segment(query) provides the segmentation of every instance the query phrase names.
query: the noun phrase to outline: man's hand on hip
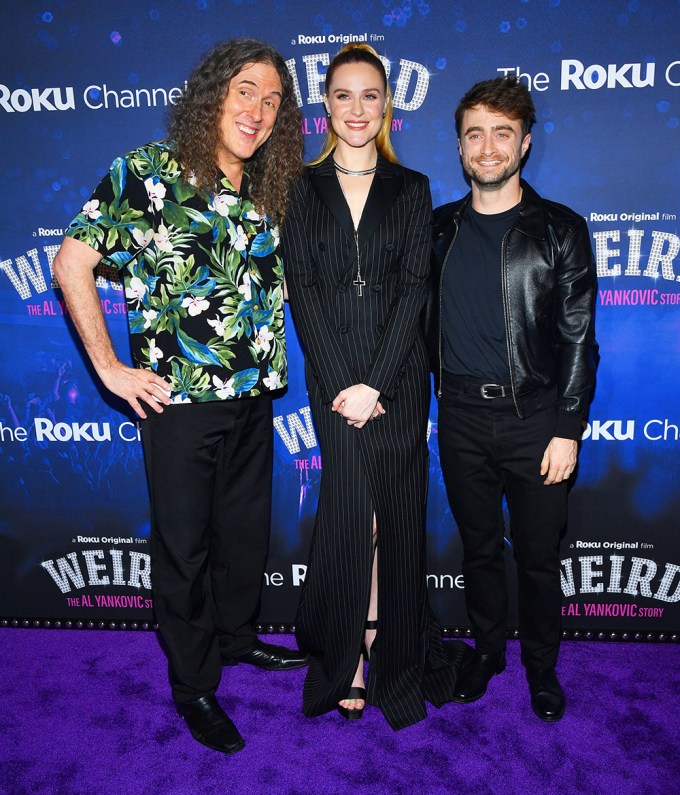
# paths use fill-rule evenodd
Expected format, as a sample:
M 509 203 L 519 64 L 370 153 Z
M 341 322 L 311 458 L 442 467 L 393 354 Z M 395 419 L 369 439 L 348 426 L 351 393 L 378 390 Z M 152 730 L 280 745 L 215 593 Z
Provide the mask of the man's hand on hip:
M 127 401 L 133 409 L 142 419 L 146 419 L 147 415 L 139 401 L 143 401 L 149 407 L 158 413 L 162 412 L 162 405 L 170 405 L 170 385 L 159 376 L 145 369 L 132 368 L 118 361 L 107 370 L 101 369 L 97 372 L 105 386 L 112 392 Z

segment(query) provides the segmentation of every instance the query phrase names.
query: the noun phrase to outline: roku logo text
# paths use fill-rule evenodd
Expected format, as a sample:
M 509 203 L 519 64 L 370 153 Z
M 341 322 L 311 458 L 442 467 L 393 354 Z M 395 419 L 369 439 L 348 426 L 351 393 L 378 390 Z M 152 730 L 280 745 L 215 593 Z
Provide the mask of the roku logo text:
M 567 90 L 572 86 L 580 90 L 623 87 L 625 88 L 654 86 L 655 70 L 655 63 L 631 63 L 620 66 L 609 64 L 605 66 L 597 64 L 586 66 L 580 61 L 576 59 L 562 60 L 561 77 L 561 90 Z M 646 70 L 643 78 L 642 73 L 643 66 Z
M 34 88 L 30 90 L 19 88 L 11 92 L 7 86 L 0 84 L 0 107 L 9 112 L 20 112 L 48 110 L 49 111 L 75 109 L 74 92 L 73 87 L 59 88 L 52 87 L 43 89 Z M 65 98 L 62 94 L 63 90 Z
M 636 424 L 634 420 L 591 420 L 587 425 L 582 438 L 594 441 L 626 441 L 635 439 L 635 428 Z M 666 418 L 662 419 L 655 418 L 646 421 L 643 427 L 643 434 L 646 439 L 652 441 L 676 442 L 680 440 L 680 426 Z
M 45 418 L 35 418 L 34 423 L 37 441 L 64 442 L 72 441 L 76 442 L 85 441 L 111 441 L 110 423 L 97 423 L 93 422 L 79 423 L 67 423 L 63 422 L 55 423 Z

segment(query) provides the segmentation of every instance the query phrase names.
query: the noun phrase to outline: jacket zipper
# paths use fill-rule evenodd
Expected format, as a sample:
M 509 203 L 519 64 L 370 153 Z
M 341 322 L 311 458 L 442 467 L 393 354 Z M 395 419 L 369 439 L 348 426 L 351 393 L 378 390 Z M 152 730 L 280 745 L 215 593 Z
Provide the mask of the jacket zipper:
M 516 397 L 515 380 L 513 369 L 513 364 L 511 356 L 510 341 L 509 308 L 509 303 L 507 293 L 507 259 L 506 255 L 507 245 L 507 240 L 512 228 L 505 233 L 502 242 L 501 273 L 503 297 L 503 306 L 506 335 L 506 350 L 508 358 L 508 366 L 512 398 L 517 413 L 521 418 L 521 415 Z
M 442 393 L 443 358 L 442 351 L 442 290 L 444 273 L 448 259 L 458 234 L 459 228 L 458 222 L 454 219 L 453 223 L 455 227 L 455 231 L 443 261 L 440 275 L 439 290 L 439 311 L 438 322 L 439 326 L 438 333 L 438 348 L 439 370 L 439 379 L 437 393 L 437 399 L 441 399 Z

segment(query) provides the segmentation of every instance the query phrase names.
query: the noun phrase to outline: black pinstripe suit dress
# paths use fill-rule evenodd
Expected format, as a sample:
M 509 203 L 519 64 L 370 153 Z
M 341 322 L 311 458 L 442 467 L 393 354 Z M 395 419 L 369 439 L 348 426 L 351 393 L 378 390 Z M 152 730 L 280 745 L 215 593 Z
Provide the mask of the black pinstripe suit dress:
M 296 187 L 283 232 L 285 271 L 293 317 L 305 355 L 308 391 L 322 456 L 322 478 L 311 554 L 297 619 L 297 641 L 312 657 L 303 692 L 303 713 L 313 717 L 334 709 L 349 691 L 362 645 L 369 599 L 372 562 L 372 518 L 376 514 L 378 554 L 378 631 L 372 648 L 366 701 L 379 707 L 394 730 L 415 723 L 426 716 L 425 699 L 438 706 L 452 698 L 456 674 L 443 647 L 438 626 L 430 617 L 426 596 L 424 530 L 428 467 L 426 433 L 430 395 L 428 359 L 419 321 L 426 296 L 431 240 L 431 201 L 427 177 L 380 158 L 358 229 L 363 288 L 354 285 L 357 269 L 353 222 L 330 157 L 318 166 L 308 168 Z M 387 414 L 357 430 L 331 409 L 331 403 L 340 390 L 361 382 L 378 390 Z

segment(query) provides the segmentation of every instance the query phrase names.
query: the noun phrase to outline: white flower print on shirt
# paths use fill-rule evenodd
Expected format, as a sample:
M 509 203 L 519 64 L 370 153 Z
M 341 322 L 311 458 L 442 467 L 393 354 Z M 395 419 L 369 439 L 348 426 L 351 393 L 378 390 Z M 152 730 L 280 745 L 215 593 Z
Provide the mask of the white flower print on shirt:
M 164 354 L 160 348 L 156 346 L 156 339 L 154 338 L 149 341 L 149 360 L 152 365 L 156 365 L 159 359 L 163 358 Z
M 269 353 L 271 346 L 271 341 L 274 337 L 274 333 L 270 332 L 267 325 L 264 325 L 258 329 L 255 341 L 255 347 L 258 353 L 259 352 Z
M 173 247 L 170 241 L 170 233 L 168 229 L 164 224 L 160 224 L 157 231 L 153 235 L 156 246 L 160 251 L 169 252 L 173 252 Z
M 214 211 L 224 217 L 229 217 L 229 208 L 232 207 L 238 203 L 238 198 L 230 194 L 218 194 L 213 197 L 212 201 L 209 205 L 209 209 Z
M 193 317 L 198 315 L 202 312 L 209 308 L 210 304 L 205 298 L 190 296 L 188 296 L 183 299 L 182 304 L 183 309 L 188 307 L 188 314 Z
M 125 291 L 126 297 L 130 299 L 142 300 L 147 293 L 147 288 L 144 282 L 137 276 L 131 278 L 128 286 Z
M 235 390 L 233 387 L 234 378 L 232 377 L 227 381 L 223 381 L 213 374 L 212 382 L 216 389 L 216 395 L 221 399 L 226 399 L 235 396 Z
M 280 388 L 283 386 L 279 373 L 275 370 L 271 370 L 268 375 L 268 376 L 263 379 L 263 383 L 266 388 L 273 390 Z
M 218 315 L 213 319 L 208 319 L 207 321 L 210 326 L 214 329 L 217 336 L 223 337 L 225 332 L 225 328 L 223 319 L 220 319 Z
M 153 310 L 142 310 L 142 314 L 145 320 L 144 326 L 144 330 L 148 329 L 151 325 L 153 321 L 159 314 L 157 311 L 152 309 Z
M 158 211 L 162 210 L 164 204 L 163 200 L 166 194 L 166 188 L 164 184 L 157 181 L 157 178 L 150 177 L 144 180 L 144 185 L 147 191 L 150 201 L 148 208 L 149 212 L 154 210 Z
M 230 229 L 230 234 L 231 242 L 235 249 L 240 252 L 245 250 L 248 242 L 248 237 L 242 226 L 238 225 L 234 230 Z
M 87 201 L 83 207 L 82 212 L 86 214 L 88 218 L 95 221 L 102 217 L 102 213 L 98 208 L 100 203 L 99 200 L 94 199 L 94 200 Z
M 251 280 L 250 275 L 247 271 L 243 276 L 243 280 L 242 284 L 238 288 L 238 292 L 242 294 L 247 302 L 250 302 L 252 297 Z
M 153 229 L 149 229 L 144 232 L 141 231 L 138 227 L 134 227 L 132 231 L 132 236 L 136 244 L 141 248 L 146 248 L 151 241 L 154 237 Z

